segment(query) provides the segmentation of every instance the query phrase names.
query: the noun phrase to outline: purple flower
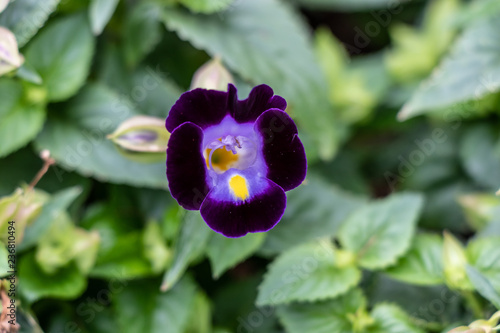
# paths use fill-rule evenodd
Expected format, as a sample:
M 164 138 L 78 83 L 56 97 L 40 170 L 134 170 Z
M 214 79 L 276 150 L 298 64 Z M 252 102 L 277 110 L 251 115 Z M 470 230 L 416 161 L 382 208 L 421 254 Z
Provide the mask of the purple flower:
M 237 100 L 237 91 L 235 85 L 229 84 L 227 92 L 202 89 L 195 89 L 183 94 L 171 109 L 166 121 L 166 128 L 171 133 L 167 150 L 167 176 L 171 193 L 181 206 L 189 210 L 200 210 L 202 217 L 211 229 L 228 237 L 240 237 L 250 232 L 261 232 L 270 230 L 280 221 L 286 207 L 286 192 L 301 184 L 306 175 L 307 163 L 303 146 L 298 136 L 296 127 L 293 121 L 285 112 L 286 102 L 282 97 L 276 95 L 268 85 L 260 85 L 253 88 L 247 99 L 241 101 Z

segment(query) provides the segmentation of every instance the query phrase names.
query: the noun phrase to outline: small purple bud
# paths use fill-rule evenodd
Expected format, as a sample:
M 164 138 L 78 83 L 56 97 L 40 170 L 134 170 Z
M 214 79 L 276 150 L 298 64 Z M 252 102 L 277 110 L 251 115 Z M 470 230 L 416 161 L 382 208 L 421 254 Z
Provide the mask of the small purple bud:
M 135 116 L 123 122 L 112 134 L 108 135 L 108 138 L 125 150 L 134 152 L 155 153 L 165 153 L 168 141 L 170 135 L 165 128 L 163 119 L 147 116 Z

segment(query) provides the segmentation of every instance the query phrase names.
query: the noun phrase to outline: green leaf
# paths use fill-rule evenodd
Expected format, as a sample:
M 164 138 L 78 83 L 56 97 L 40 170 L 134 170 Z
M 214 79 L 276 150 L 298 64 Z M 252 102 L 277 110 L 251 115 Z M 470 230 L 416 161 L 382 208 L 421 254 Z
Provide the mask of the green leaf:
M 113 44 L 109 44 L 105 49 L 100 61 L 97 73 L 99 80 L 120 93 L 125 94 L 131 97 L 131 102 L 135 103 L 137 109 L 148 115 L 164 118 L 167 112 L 177 100 L 183 91 L 169 76 L 169 72 L 165 72 L 158 64 L 154 67 L 150 66 L 139 66 L 131 72 L 125 64 L 124 54 Z
M 168 78 L 166 73 L 162 72 L 158 66 L 154 68 L 147 66 L 145 67 L 139 66 L 130 77 L 130 89 L 127 93 L 132 96 L 133 102 L 137 103 L 137 108 L 148 115 L 165 118 L 169 110 L 177 100 L 183 92 L 175 82 Z M 145 94 L 139 95 L 142 98 L 134 98 L 137 87 L 144 87 Z
M 132 67 L 136 65 L 157 45 L 161 38 L 162 34 L 160 19 L 162 10 L 158 4 L 145 2 L 141 2 L 132 9 L 126 16 L 124 38 L 124 53 L 126 62 L 129 67 Z
M 266 233 L 253 233 L 237 239 L 229 238 L 217 233 L 213 233 L 208 243 L 206 251 L 211 264 L 213 277 L 217 278 L 228 269 L 247 258 L 251 255 L 261 246 L 265 239 Z
M 496 216 L 494 220 L 490 221 L 492 222 L 474 236 L 478 238 L 483 238 L 493 236 L 500 236 L 500 216 Z
M 316 30 L 315 41 L 315 51 L 322 70 L 325 74 L 329 87 L 329 97 L 330 101 L 335 107 L 340 119 L 349 124 L 361 121 L 367 117 L 375 106 L 376 98 L 367 81 L 368 76 L 363 72 L 357 71 L 353 71 L 349 64 L 349 58 L 343 44 L 335 38 L 329 29 L 321 28 Z M 378 88 L 383 87 L 383 75 L 377 75 L 378 79 L 377 84 Z
M 283 304 L 293 301 L 314 301 L 333 298 L 346 292 L 358 283 L 361 277 L 361 273 L 352 263 L 342 265 L 341 258 L 331 242 L 327 240 L 322 240 L 317 242 L 305 244 L 287 251 L 282 254 L 271 263 L 262 283 L 259 287 L 259 292 L 256 303 L 258 306 Z
M 308 179 L 308 183 L 301 186 L 287 193 L 287 208 L 281 221 L 278 225 L 268 232 L 266 239 L 261 251 L 264 255 L 274 255 L 279 253 L 286 249 L 299 244 L 319 237 L 330 236 L 334 236 L 341 224 L 352 212 L 358 209 L 364 204 L 366 200 L 360 196 L 356 196 L 342 190 L 334 186 L 328 185 L 323 179 Z
M 34 253 L 32 252 L 22 256 L 19 260 L 18 274 L 19 280 L 19 291 L 30 303 L 45 297 L 66 299 L 73 299 L 80 295 L 86 288 L 86 279 L 75 265 L 71 264 L 59 270 L 53 274 L 48 274 L 41 270 L 34 257 Z
M 91 270 L 89 275 L 93 277 L 108 279 L 119 279 L 123 280 L 151 276 L 154 274 L 150 261 L 146 257 L 142 250 L 144 245 L 142 241 L 142 234 L 139 232 L 132 232 L 118 237 L 110 244 L 107 244 L 108 248 L 99 252 L 95 266 Z
M 395 305 L 387 304 L 380 304 L 375 306 L 371 313 L 372 317 L 375 321 L 375 325 L 366 330 L 369 333 L 425 333 L 423 331 L 412 324 L 409 316 L 401 309 Z
M 496 217 L 500 215 L 500 198 L 492 193 L 485 192 L 487 193 L 478 193 L 466 194 L 459 197 L 458 200 L 463 210 L 469 224 L 475 231 L 481 231 L 491 223 L 494 222 Z
M 386 8 L 391 10 L 391 15 L 399 13 L 399 9 L 403 5 L 400 3 L 395 3 L 390 0 L 293 0 L 291 1 L 297 3 L 300 5 L 315 10 L 328 10 L 351 11 L 365 11 L 372 10 L 380 8 L 386 9 Z
M 386 270 L 386 273 L 393 278 L 412 284 L 423 285 L 432 285 L 444 283 L 443 274 L 443 265 L 442 260 L 443 242 L 441 237 L 437 235 L 424 233 L 416 236 L 410 249 L 406 255 L 400 259 L 396 265 Z
M 419 82 L 423 78 L 429 75 L 438 62 L 444 52 L 448 51 L 448 47 L 455 35 L 456 28 L 451 23 L 458 10 L 460 2 L 459 0 L 435 0 L 426 7 L 425 13 L 421 27 L 417 29 L 411 26 L 405 24 L 397 23 L 390 27 L 390 31 L 393 47 L 391 51 L 386 55 L 386 65 L 393 78 L 400 82 Z M 387 16 L 378 14 L 375 18 L 379 17 L 385 20 Z
M 101 239 L 101 246 L 100 246 L 96 263 L 89 275 L 93 277 L 112 279 L 131 279 L 150 276 L 154 274 L 151 260 L 147 258 L 147 251 L 145 251 L 144 236 L 140 231 L 130 231 L 120 230 L 116 224 L 124 221 L 106 211 L 102 210 L 88 220 L 92 222 L 91 230 L 97 230 Z
M 337 150 L 340 138 L 343 134 L 340 129 L 341 125 L 336 119 L 328 104 L 327 84 L 313 53 L 308 29 L 288 4 L 274 0 L 244 0 L 239 2 L 232 9 L 218 15 L 204 16 L 197 16 L 181 10 L 170 8 L 163 13 L 163 18 L 168 29 L 176 31 L 181 38 L 190 41 L 196 48 L 203 49 L 213 57 L 220 56 L 226 65 L 244 79 L 253 82 L 270 84 L 276 92 L 286 98 L 294 116 L 312 140 L 306 147 L 308 154 L 318 152 L 323 159 L 331 159 Z
M 476 100 L 487 95 L 498 91 L 500 87 L 500 47 L 495 41 L 500 38 L 500 17 L 495 17 L 479 21 L 465 30 L 463 34 L 457 41 L 451 53 L 434 72 L 432 76 L 424 82 L 397 116 L 401 119 L 407 119 L 434 110 L 451 106 L 458 103 Z
M 405 193 L 392 195 L 391 197 L 368 204 L 355 212 L 347 219 L 339 230 L 338 237 L 343 247 L 348 250 L 356 253 L 361 267 L 369 269 L 381 269 L 393 264 L 409 249 L 419 215 L 423 205 L 423 199 L 419 194 Z
M 448 322 L 453 321 L 456 315 L 463 306 L 463 299 L 458 291 L 452 291 L 444 285 L 430 286 L 422 286 L 410 284 L 389 278 L 384 274 L 371 275 L 370 283 L 367 289 L 367 297 L 372 305 L 380 303 L 387 303 L 396 304 L 416 319 L 421 319 L 428 322 L 438 321 L 441 322 Z M 435 309 L 439 306 L 439 314 Z
M 164 291 L 171 289 L 182 276 L 190 264 L 201 255 L 205 252 L 207 243 L 212 232 L 205 223 L 198 212 L 193 212 L 187 211 L 174 251 L 174 257 L 172 265 L 166 272 L 164 276 L 161 288 Z
M 164 270 L 168 262 L 171 257 L 171 252 L 167 247 L 161 233 L 160 224 L 150 220 L 147 224 L 144 230 L 143 238 L 144 250 L 144 256 L 150 261 L 152 268 L 152 272 L 158 273 Z
M 466 270 L 467 270 L 467 274 L 471 282 L 474 286 L 477 291 L 485 298 L 489 300 L 496 308 L 500 310 L 500 292 L 495 289 L 492 284 L 490 280 L 489 280 L 475 268 L 473 266 L 467 265 Z
M 32 103 L 25 97 L 23 85 L 17 81 L 2 78 L 0 81 L 0 143 L 0 157 L 5 156 L 25 145 L 35 137 L 42 128 L 46 115 L 45 107 L 37 103 Z
M 30 82 L 37 85 L 42 85 L 43 81 L 41 77 L 30 65 L 25 63 L 17 70 L 16 75 L 18 77 L 25 81 Z
M 460 156 L 466 172 L 479 184 L 484 187 L 491 190 L 496 190 L 500 181 L 500 142 L 498 139 L 497 131 L 485 124 L 481 124 L 468 129 L 463 135 L 460 150 Z
M 461 242 L 450 233 L 446 231 L 444 232 L 443 253 L 443 260 L 444 276 L 446 284 L 450 289 L 457 290 L 472 290 L 473 288 L 467 277 L 466 266 L 469 261 L 467 257 L 465 249 Z
M 97 204 L 90 207 L 87 211 L 80 224 L 85 228 L 99 233 L 100 243 L 96 263 L 90 273 L 90 276 L 99 278 L 124 280 L 138 278 L 153 275 L 151 262 L 147 257 L 147 252 L 144 248 L 149 244 L 144 244 L 145 234 L 141 231 L 136 229 L 132 219 L 127 219 L 127 214 L 119 214 L 119 209 L 113 206 L 105 204 Z
M 157 188 L 167 188 L 167 181 L 165 175 L 165 162 L 159 162 L 151 164 L 132 161 L 122 156 L 113 143 L 104 137 L 111 132 L 123 121 L 137 114 L 130 106 L 130 102 L 123 96 L 119 96 L 105 86 L 98 84 L 93 84 L 85 87 L 68 105 L 64 115 L 59 115 L 49 118 L 49 122 L 37 139 L 35 143 L 39 149 L 49 149 L 58 163 L 67 169 L 74 170 L 85 176 L 92 176 L 101 181 Z
M 17 247 L 17 251 L 20 252 L 28 249 L 37 244 L 49 229 L 52 223 L 55 219 L 66 211 L 69 206 L 82 192 L 81 187 L 77 186 L 65 189 L 53 195 L 49 202 L 44 205 L 40 214 L 36 220 L 30 225 L 26 229 L 22 242 Z
M 177 0 L 182 4 L 187 7 L 192 11 L 198 13 L 210 14 L 227 9 L 235 0 Z
M 44 24 L 50 15 L 56 8 L 60 1 L 61 0 L 52 0 L 40 2 L 39 0 L 17 0 L 11 2 L 7 7 L 0 15 L 0 26 L 6 27 L 15 34 L 19 47 L 24 46 L 36 33 Z
M 100 35 L 108 22 L 112 16 L 120 0 L 92 0 L 89 7 L 89 16 L 92 32 L 96 35 Z
M 191 311 L 190 316 L 188 322 L 188 326 L 184 333 L 212 333 L 212 323 L 211 308 L 210 299 L 202 292 L 197 292 L 195 298 L 194 303 L 191 307 Z
M 480 238 L 472 240 L 467 246 L 466 252 L 468 263 L 480 272 L 484 277 L 488 279 L 496 290 L 500 293 L 500 236 L 493 236 L 489 237 Z
M 75 226 L 67 213 L 63 213 L 54 218 L 49 228 L 40 239 L 37 246 L 35 258 L 43 271 L 49 274 L 53 274 L 59 269 L 67 265 L 70 261 L 74 261 L 78 268 L 83 274 L 87 274 L 94 265 L 99 246 L 99 235 L 95 232 L 89 232 Z
M 8 257 L 9 253 L 5 246 L 2 244 L 0 244 L 0 277 L 6 276 L 11 269 L 8 262 Z
M 470 3 L 467 3 L 466 7 L 461 12 L 455 20 L 457 25 L 463 27 L 469 25 L 471 25 L 474 21 L 488 18 L 492 16 L 497 15 L 500 11 L 500 2 L 493 0 L 483 0 L 479 1 L 474 1 Z
M 118 323 L 120 328 L 120 332 L 127 333 L 145 332 L 152 333 L 158 333 L 167 331 L 170 333 L 183 333 L 188 324 L 190 309 L 194 306 L 196 294 L 196 287 L 192 280 L 188 278 L 184 278 L 171 290 L 164 293 L 160 292 L 158 284 L 151 281 L 130 282 L 121 292 L 117 292 L 115 296 L 114 303 Z
M 366 307 L 366 301 L 360 289 L 355 288 L 348 293 L 333 300 L 326 301 L 309 304 L 294 304 L 286 306 L 280 306 L 277 311 L 278 316 L 283 325 L 288 333 L 302 333 L 306 332 L 323 333 L 352 333 L 352 325 L 349 317 L 355 314 L 358 309 Z
M 25 53 L 26 60 L 42 78 L 48 93 L 48 99 L 51 101 L 62 101 L 74 95 L 83 85 L 87 77 L 93 56 L 94 48 L 94 39 L 85 15 L 81 14 L 61 18 L 49 24 L 28 46 Z

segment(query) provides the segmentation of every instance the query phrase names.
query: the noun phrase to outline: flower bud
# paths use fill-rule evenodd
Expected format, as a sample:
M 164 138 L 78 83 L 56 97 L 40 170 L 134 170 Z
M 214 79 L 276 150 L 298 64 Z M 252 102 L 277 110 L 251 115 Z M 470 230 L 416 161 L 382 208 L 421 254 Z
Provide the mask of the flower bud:
M 16 242 L 20 244 L 26 227 L 28 225 L 37 218 L 41 211 L 43 204 L 48 201 L 49 195 L 42 191 L 29 188 L 18 188 L 12 195 L 0 198 L 0 235 L 2 235 L 1 240 L 5 241 L 8 235 L 7 230 L 9 221 L 15 221 L 16 225 Z
M 13 70 L 19 67 L 23 64 L 24 60 L 23 56 L 19 54 L 17 42 L 15 37 L 13 33 L 6 28 L 0 27 L 0 76 Z
M 110 139 L 119 146 L 127 150 L 135 152 L 158 153 L 165 153 L 168 141 L 170 135 L 165 128 L 164 120 L 158 118 L 147 116 L 135 116 L 123 122 L 112 134 L 108 135 L 108 139 Z
M 499 326 L 495 327 L 500 319 L 500 310 L 491 316 L 489 320 L 480 319 L 473 322 L 468 326 L 461 326 L 454 329 L 447 333 L 457 333 L 461 332 L 466 333 L 492 333 L 500 328 Z
M 219 58 L 216 57 L 206 63 L 197 70 L 194 75 L 192 81 L 190 89 L 203 88 L 213 90 L 217 90 L 226 91 L 228 84 L 234 82 L 233 78 L 229 71 L 223 66 Z
M 452 234 L 445 231 L 444 234 L 443 257 L 444 271 L 445 281 L 450 289 L 467 290 L 474 290 L 467 276 L 466 270 L 467 260 L 464 248 L 462 245 Z
M 470 194 L 466 195 L 460 196 L 458 200 L 463 209 L 469 224 L 476 230 L 480 230 L 486 226 L 500 211 L 500 198 L 491 194 Z

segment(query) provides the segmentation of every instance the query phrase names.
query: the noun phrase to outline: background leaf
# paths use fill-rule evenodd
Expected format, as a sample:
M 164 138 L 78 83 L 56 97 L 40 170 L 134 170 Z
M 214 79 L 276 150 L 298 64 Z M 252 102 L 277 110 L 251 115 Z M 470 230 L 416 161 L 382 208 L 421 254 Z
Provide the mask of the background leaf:
M 265 242 L 260 252 L 266 255 L 272 255 L 277 254 L 289 248 L 299 244 L 320 237 L 329 236 L 334 236 L 337 232 L 339 227 L 350 214 L 361 207 L 367 201 L 363 197 L 354 195 L 344 191 L 337 187 L 329 185 L 317 179 L 308 179 L 308 183 L 287 193 L 287 198 L 288 206 L 280 223 L 274 228 L 268 232 Z
M 0 26 L 6 27 L 14 33 L 19 47 L 24 46 L 36 33 L 44 24 L 50 15 L 56 8 L 60 1 L 61 0 L 51 0 L 41 2 L 37 0 L 18 0 L 14 1 L 11 1 L 6 9 L 0 15 Z
M 216 12 L 227 9 L 235 0 L 179 0 L 179 2 L 188 7 L 191 11 L 201 13 L 208 14 Z
M 128 333 L 139 332 L 152 332 L 150 333 L 164 332 L 167 327 L 169 333 L 183 333 L 188 324 L 189 314 L 189 309 L 194 305 L 196 287 L 190 278 L 186 278 L 181 281 L 171 290 L 164 293 L 160 292 L 158 283 L 151 282 L 146 284 L 130 282 L 122 292 L 116 294 L 116 298 L 114 303 L 117 315 L 120 332 Z
M 25 96 L 23 86 L 20 82 L 6 79 L 0 79 L 0 157 L 5 156 L 25 145 L 35 137 L 42 128 L 46 115 L 45 107 L 39 103 L 31 101 Z
M 124 53 L 125 59 L 128 66 L 132 67 L 138 64 L 142 58 L 150 52 L 160 40 L 161 36 L 161 26 L 160 22 L 161 8 L 154 3 L 141 2 L 134 6 L 128 14 L 125 26 Z
M 74 264 L 71 264 L 50 275 L 41 270 L 36 261 L 32 252 L 23 256 L 19 261 L 18 274 L 19 282 L 19 293 L 31 303 L 41 298 L 48 297 L 66 299 L 72 299 L 78 296 L 85 290 L 87 283 L 85 278 Z
M 359 263 L 362 267 L 370 269 L 378 269 L 386 267 L 392 264 L 407 251 L 410 245 L 418 218 L 423 205 L 423 199 L 419 194 L 396 194 L 388 198 L 369 204 L 358 210 L 347 219 L 339 230 L 338 236 L 341 243 L 347 250 L 357 253 Z
M 474 286 L 477 291 L 484 297 L 490 301 L 498 309 L 500 309 L 500 294 L 493 286 L 488 279 L 477 270 L 473 266 L 467 265 L 466 270 L 467 268 L 467 274 L 471 282 Z
M 312 304 L 295 304 L 278 307 L 278 316 L 286 329 L 287 332 L 292 333 L 314 332 L 317 333 L 352 333 L 352 325 L 348 315 L 352 315 L 360 308 L 364 308 L 366 301 L 360 289 L 353 289 L 348 293 L 334 300 L 325 301 Z
M 144 243 L 144 234 L 134 228 L 133 221 L 118 213 L 118 209 L 114 207 L 112 208 L 102 204 L 97 204 L 90 207 L 87 211 L 81 223 L 83 227 L 91 231 L 95 231 L 99 234 L 100 244 L 96 262 L 89 275 L 96 278 L 125 280 L 149 276 L 153 275 L 153 267 L 147 257 L 145 249 L 150 244 Z
M 250 233 L 243 237 L 235 239 L 233 238 L 229 238 L 217 233 L 212 233 L 206 249 L 208 258 L 209 258 L 211 264 L 213 277 L 217 278 L 228 269 L 232 267 L 252 254 L 259 248 L 264 241 L 266 234 L 264 233 Z
M 6 276 L 11 269 L 10 266 L 8 262 L 8 257 L 9 253 L 6 247 L 2 244 L 1 246 L 0 244 L 0 277 Z
M 341 266 L 339 258 L 332 244 L 325 239 L 317 242 L 305 244 L 284 252 L 270 265 L 262 283 L 259 287 L 259 293 L 257 299 L 257 305 L 274 305 L 288 303 L 292 301 L 316 301 L 335 297 L 344 293 L 357 284 L 361 277 L 361 273 L 356 267 L 348 265 Z
M 32 224 L 27 227 L 22 242 L 17 247 L 17 251 L 23 251 L 28 249 L 35 245 L 44 234 L 50 227 L 52 222 L 60 215 L 64 213 L 72 202 L 82 193 L 82 189 L 79 187 L 73 187 L 61 191 L 53 195 L 49 201 L 44 205 L 40 214 Z
M 104 28 L 110 19 L 118 4 L 120 0 L 92 0 L 89 7 L 89 16 L 91 28 L 95 36 L 101 34 Z
M 398 307 L 394 305 L 386 304 L 380 304 L 375 307 L 372 312 L 372 316 L 375 320 L 375 327 L 371 327 L 367 331 L 371 333 L 423 333 L 424 331 L 418 328 L 412 324 L 410 319 L 408 315 L 402 310 Z
M 479 184 L 485 188 L 493 191 L 498 187 L 497 184 L 500 183 L 500 142 L 495 130 L 484 125 L 476 125 L 467 130 L 464 134 L 460 148 L 460 156 L 465 169 L 470 176 Z
M 165 274 L 162 283 L 162 290 L 168 290 L 174 286 L 176 282 L 180 279 L 189 265 L 197 258 L 205 252 L 208 240 L 212 233 L 211 229 L 207 226 L 201 217 L 198 212 L 187 212 L 183 224 L 180 234 L 174 249 L 174 256 L 172 264 Z
M 466 253 L 469 264 L 477 270 L 488 279 L 496 290 L 500 292 L 500 236 L 490 236 L 492 237 L 487 237 L 475 239 L 468 244 L 466 249 Z
M 350 11 L 369 10 L 373 10 L 379 8 L 391 8 L 391 0 L 292 0 L 299 4 L 308 8 L 316 10 L 333 10 Z
M 386 273 L 393 278 L 413 284 L 420 285 L 432 285 L 444 283 L 443 274 L 443 266 L 442 259 L 443 243 L 442 238 L 437 235 L 431 234 L 417 234 L 411 247 L 407 254 L 398 261 L 396 265 L 386 270 Z
M 94 40 L 86 16 L 81 14 L 65 17 L 51 23 L 28 45 L 25 55 L 27 63 L 42 77 L 44 86 L 47 88 L 47 98 L 52 101 L 59 101 L 64 100 L 72 96 L 83 86 L 88 74 L 94 50 Z
M 451 106 L 458 103 L 478 99 L 499 90 L 500 86 L 500 68 L 499 64 L 500 50 L 498 44 L 492 42 L 500 37 L 500 18 L 497 16 L 477 22 L 466 30 L 458 40 L 452 52 L 443 62 L 435 72 L 415 93 L 405 105 L 398 116 L 402 120 L 430 111 Z

